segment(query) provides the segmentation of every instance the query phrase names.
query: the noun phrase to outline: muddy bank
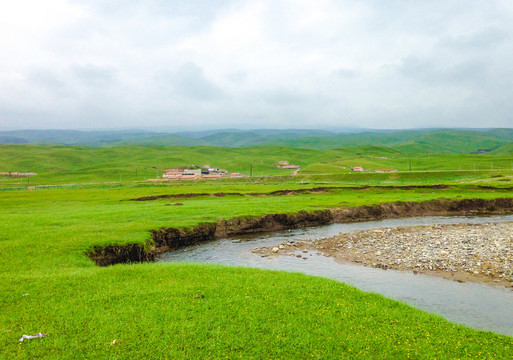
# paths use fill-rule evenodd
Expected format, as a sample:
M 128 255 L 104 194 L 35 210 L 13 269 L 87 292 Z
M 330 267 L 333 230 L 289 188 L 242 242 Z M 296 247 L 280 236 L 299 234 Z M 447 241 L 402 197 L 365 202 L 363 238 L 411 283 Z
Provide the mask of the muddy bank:
M 281 190 L 265 193 L 237 193 L 231 192 L 227 193 L 223 192 L 217 193 L 196 193 L 174 194 L 169 194 L 150 196 L 128 199 L 131 201 L 150 201 L 162 199 L 183 199 L 187 198 L 204 197 L 215 197 L 238 196 L 249 196 L 253 197 L 266 196 L 283 196 L 299 194 L 315 194 L 329 192 L 331 188 L 327 187 L 317 187 L 315 188 L 306 189 L 288 190 L 290 189 Z
M 393 218 L 427 216 L 447 216 L 490 215 L 513 214 L 513 198 L 502 198 L 493 200 L 475 199 L 451 200 L 442 199 L 423 202 L 399 202 L 345 209 L 330 209 L 310 212 L 302 211 L 295 214 L 270 214 L 258 217 L 241 217 L 209 223 L 203 223 L 191 228 L 163 228 L 150 231 L 155 246 L 148 250 L 140 245 L 131 244 L 122 246 L 95 247 L 90 256 L 97 264 L 102 266 L 120 263 L 147 261 L 152 261 L 156 254 L 186 246 L 224 237 L 246 234 L 284 230 L 335 223 L 356 222 Z
M 350 222 L 375 220 L 405 217 L 432 216 L 449 216 L 492 215 L 509 214 L 513 212 L 513 198 L 499 198 L 490 200 L 480 199 L 470 199 L 454 200 L 442 199 L 423 202 L 400 202 L 388 203 L 372 206 L 365 206 L 357 208 L 339 209 L 332 210 L 334 222 Z
M 88 255 L 97 265 L 102 266 L 114 265 L 121 263 L 144 262 L 151 262 L 155 260 L 155 252 L 148 246 L 137 244 L 127 244 L 125 245 L 118 245 L 96 246 L 93 249 Z
M 261 248 L 253 251 L 267 256 L 278 255 L 306 256 L 311 251 L 334 258 L 338 261 L 357 263 L 377 268 L 424 273 L 462 282 L 469 281 L 499 284 L 511 287 L 513 283 L 513 221 L 504 223 L 429 225 L 408 227 L 388 228 L 343 233 L 336 236 L 308 241 L 290 241 L 271 248 Z
M 182 199 L 200 197 L 215 197 L 238 196 L 248 196 L 252 197 L 269 196 L 287 196 L 299 194 L 311 194 L 326 193 L 336 189 L 355 190 L 382 189 L 391 190 L 391 189 L 398 190 L 432 189 L 445 189 L 449 187 L 446 185 L 420 185 L 418 186 L 371 186 L 349 187 L 317 187 L 313 188 L 292 190 L 288 189 L 275 191 L 266 193 L 236 193 L 232 192 L 224 193 L 226 192 L 214 193 L 193 193 L 173 194 L 169 194 L 148 196 L 131 199 L 128 201 L 150 201 L 162 199 Z

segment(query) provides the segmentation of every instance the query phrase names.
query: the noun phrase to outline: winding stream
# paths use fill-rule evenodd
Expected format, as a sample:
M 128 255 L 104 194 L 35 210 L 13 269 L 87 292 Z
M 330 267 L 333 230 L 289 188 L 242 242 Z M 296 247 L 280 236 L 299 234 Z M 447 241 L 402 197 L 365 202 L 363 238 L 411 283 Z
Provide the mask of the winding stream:
M 195 262 L 220 264 L 297 272 L 329 278 L 349 284 L 364 291 L 378 293 L 390 298 L 404 302 L 428 312 L 435 313 L 455 323 L 463 324 L 470 327 L 513 336 L 513 290 L 502 287 L 469 282 L 461 283 L 437 277 L 398 271 L 373 268 L 351 263 L 339 263 L 330 258 L 309 252 L 307 260 L 290 256 L 265 257 L 251 252 L 255 248 L 274 246 L 289 240 L 302 240 L 333 236 L 340 233 L 389 227 L 443 224 L 474 223 L 513 222 L 513 215 L 508 216 L 478 217 L 425 217 L 387 220 L 358 223 L 336 224 L 325 226 L 225 239 L 220 239 L 163 254 L 159 261 L 166 262 Z

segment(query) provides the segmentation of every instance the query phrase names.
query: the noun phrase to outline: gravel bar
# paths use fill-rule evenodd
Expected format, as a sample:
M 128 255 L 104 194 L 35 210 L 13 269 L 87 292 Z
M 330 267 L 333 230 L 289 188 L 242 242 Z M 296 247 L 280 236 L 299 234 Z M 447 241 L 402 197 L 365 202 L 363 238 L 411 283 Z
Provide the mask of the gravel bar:
M 498 284 L 513 287 L 513 222 L 501 223 L 440 225 L 388 228 L 339 234 L 333 237 L 317 239 L 313 241 L 291 241 L 272 248 L 255 249 L 254 252 L 266 255 L 279 255 L 304 256 L 304 251 L 314 251 L 321 255 L 334 257 L 339 261 L 349 261 L 378 268 L 402 270 L 439 276 L 459 281 L 473 281 Z

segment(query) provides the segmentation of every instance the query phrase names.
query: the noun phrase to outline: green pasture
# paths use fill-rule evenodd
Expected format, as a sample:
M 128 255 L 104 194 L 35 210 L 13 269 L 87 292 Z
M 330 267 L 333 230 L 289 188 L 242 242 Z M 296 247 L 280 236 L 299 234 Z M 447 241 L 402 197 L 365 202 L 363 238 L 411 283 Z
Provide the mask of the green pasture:
M 36 172 L 37 176 L 17 178 L 0 176 L 0 188 L 64 184 L 144 183 L 147 179 L 161 177 L 165 168 L 208 165 L 253 176 L 254 180 L 243 180 L 238 182 L 269 182 L 267 177 L 280 176 L 291 178 L 291 169 L 276 168 L 276 162 L 282 159 L 301 166 L 299 173 L 301 181 L 315 180 L 320 176 L 328 176 L 337 181 L 347 181 L 352 184 L 367 184 L 370 178 L 371 184 L 398 183 L 407 183 L 412 180 L 419 183 L 456 182 L 460 180 L 478 182 L 484 179 L 485 184 L 490 176 L 503 175 L 506 183 L 513 173 L 513 153 L 501 152 L 494 154 L 420 154 L 410 155 L 390 147 L 368 145 L 336 149 L 320 150 L 279 147 L 228 148 L 224 147 L 144 146 L 124 146 L 108 148 L 93 147 L 19 145 L 0 145 L 0 172 Z M 364 174 L 351 172 L 351 167 L 360 166 L 366 170 Z M 397 170 L 399 174 L 378 174 L 375 170 Z M 225 179 L 208 181 L 234 183 Z M 298 180 L 282 179 L 293 182 Z
M 291 149 L 271 147 L 262 152 L 260 148 L 243 149 L 212 147 L 192 147 L 176 146 L 172 147 L 152 146 L 130 146 L 107 148 L 58 146 L 18 145 L 0 145 L 0 172 L 34 172 L 38 174 L 29 180 L 33 185 L 50 184 L 68 184 L 83 183 L 143 181 L 147 179 L 161 177 L 165 168 L 208 165 L 223 168 L 231 172 L 239 172 L 249 175 L 252 170 L 253 176 L 288 175 L 292 171 L 276 168 L 276 161 L 286 160 L 300 165 L 319 160 L 318 150 Z M 27 179 L 0 178 L 0 185 L 18 185 L 23 182 L 27 183 Z M 336 151 L 328 151 L 329 157 L 336 159 Z
M 462 154 L 475 152 L 481 150 L 492 151 L 506 145 L 510 145 L 513 138 L 513 129 L 492 129 L 485 131 L 477 131 L 457 129 L 418 129 L 416 130 L 403 130 L 388 132 L 377 132 L 373 131 L 357 133 L 344 133 L 321 136 L 317 135 L 292 139 L 271 139 L 259 145 L 278 145 L 292 147 L 318 149 L 332 149 L 351 146 L 381 146 L 392 147 L 408 155 L 427 153 Z
M 332 162 L 328 161 L 306 165 L 301 171 L 302 174 L 350 173 L 353 167 L 359 166 L 364 168 L 368 172 L 374 172 L 377 170 L 396 170 L 401 172 L 436 171 L 475 171 L 477 177 L 480 171 L 513 171 L 513 154 L 489 155 L 464 155 L 442 154 L 428 154 L 407 156 L 402 154 L 395 154 L 390 156 L 378 155 L 374 155 L 359 153 Z M 381 154 L 377 152 L 374 154 Z
M 271 213 L 291 213 L 337 207 L 350 207 L 396 201 L 422 201 L 441 198 L 486 198 L 509 197 L 513 195 L 509 189 L 484 188 L 474 184 L 451 185 L 444 189 L 367 187 L 357 190 L 343 188 L 344 182 L 332 183 L 337 187 L 326 193 L 283 196 L 228 196 L 220 198 L 207 196 L 139 202 L 128 201 L 137 197 L 166 194 L 231 192 L 243 193 L 265 193 L 288 188 L 312 188 L 315 184 L 273 177 L 264 183 L 245 181 L 183 183 L 161 186 L 131 184 L 89 188 L 0 191 L 0 358 L 105 359 L 163 358 L 174 359 L 312 359 L 392 358 L 397 359 L 510 358 L 513 353 L 513 338 L 453 325 L 441 318 L 373 294 L 367 294 L 334 281 L 297 274 L 208 265 L 150 263 L 98 267 L 85 255 L 94 245 L 144 243 L 150 239 L 150 230 L 162 227 L 194 226 L 199 223 L 242 216 L 256 216 Z M 18 342 L 20 335 L 47 332 L 47 338 Z M 183 206 L 165 206 L 179 201 Z

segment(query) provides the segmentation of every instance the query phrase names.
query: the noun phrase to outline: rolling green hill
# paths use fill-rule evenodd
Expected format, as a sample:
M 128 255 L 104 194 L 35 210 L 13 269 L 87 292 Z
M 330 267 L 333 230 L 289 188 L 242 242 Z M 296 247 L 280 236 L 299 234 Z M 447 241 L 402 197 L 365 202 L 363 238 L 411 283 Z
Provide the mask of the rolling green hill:
M 393 147 L 406 154 L 440 153 L 453 154 L 486 153 L 513 141 L 513 129 L 468 130 L 456 129 L 425 129 L 393 131 L 369 131 L 357 133 L 335 133 L 321 130 L 289 129 L 282 130 L 264 129 L 247 131 L 232 129 L 226 130 L 171 133 L 142 131 L 79 131 L 57 130 L 27 130 L 0 132 L 0 143 L 9 144 L 35 143 L 49 145 L 63 144 L 77 146 L 102 147 L 113 147 L 129 145 L 182 146 L 208 146 L 231 147 L 279 146 L 321 150 L 370 145 Z
M 134 130 L 92 131 L 62 130 L 30 130 L 0 131 L 0 144 L 14 144 L 31 143 L 51 145 L 58 144 L 80 146 L 94 146 L 149 145 L 175 146 L 179 145 L 196 146 L 222 146 L 233 147 L 252 146 L 270 141 L 302 138 L 308 136 L 323 136 L 334 135 L 330 132 L 321 130 L 289 129 L 265 129 L 246 131 L 234 129 L 216 130 L 172 133 L 168 132 L 157 132 Z
M 103 143 L 102 146 L 111 146 L 109 147 L 118 146 L 143 145 L 166 146 L 207 146 L 210 144 L 202 139 L 193 138 L 189 138 L 177 135 L 169 134 L 165 134 L 163 135 L 157 135 L 126 139 L 122 141 L 110 143 Z
M 207 136 L 200 139 L 207 144 L 214 146 L 223 146 L 238 147 L 246 145 L 251 143 L 253 139 L 258 139 L 262 136 L 253 132 L 241 132 L 237 133 L 218 133 Z
M 25 144 L 30 142 L 26 140 L 26 139 L 14 136 L 4 136 L 0 135 L 0 144 Z
M 13 136 L 22 140 L 26 143 L 48 143 L 53 144 L 76 145 L 85 144 L 83 145 L 97 146 L 122 141 L 138 139 L 154 135 L 153 133 L 142 131 L 124 131 L 120 130 L 110 131 L 88 131 L 66 130 L 17 130 L 15 131 L 6 131 L 0 132 L 0 136 Z
M 340 134 L 323 138 L 313 137 L 298 139 L 271 141 L 261 145 L 276 145 L 316 149 L 324 149 L 337 148 L 351 146 L 374 145 L 394 147 L 408 154 L 435 153 L 454 153 L 459 154 L 470 153 L 485 149 L 488 150 L 496 148 L 508 142 L 505 138 L 501 138 L 494 135 L 479 131 L 463 130 L 447 130 L 417 130 L 388 133 L 369 132 L 356 134 Z
M 153 146 L 124 146 L 108 148 L 93 147 L 25 145 L 0 145 L 0 171 L 35 172 L 39 175 L 33 179 L 39 183 L 67 183 L 130 180 L 142 180 L 163 175 L 161 169 L 194 165 L 200 166 L 207 165 L 224 168 L 231 172 L 238 172 L 249 174 L 252 166 L 253 175 L 285 175 L 290 173 L 290 169 L 276 169 L 276 161 L 284 160 L 301 165 L 319 162 L 323 159 L 334 161 L 343 151 L 332 150 L 324 151 L 277 147 L 259 148 L 194 147 L 175 146 L 171 147 Z M 0 182 L 7 181 L 0 176 Z
M 513 154 L 513 142 L 508 142 L 510 143 L 505 144 L 498 148 L 490 152 L 490 154 L 498 155 L 501 154 Z
M 513 129 L 509 128 L 498 128 L 494 129 L 488 130 L 485 133 L 490 135 L 493 136 L 513 141 Z
M 487 154 L 413 154 L 402 147 L 395 148 L 371 145 L 322 150 L 272 146 L 268 147 L 234 148 L 227 147 L 201 146 L 188 147 L 184 146 L 139 146 L 95 147 L 24 145 L 0 145 L 0 172 L 34 172 L 38 174 L 30 179 L 0 177 L 0 185 L 30 184 L 34 185 L 118 182 L 123 181 L 140 181 L 161 176 L 165 168 L 208 165 L 253 176 L 290 175 L 293 169 L 283 169 L 276 166 L 277 161 L 284 160 L 300 166 L 299 175 L 332 174 L 338 175 L 351 174 L 351 167 L 360 166 L 373 174 L 376 170 L 419 171 L 442 171 L 510 170 L 513 166 L 513 157 L 504 145 L 504 152 L 499 152 Z
M 314 135 L 321 139 L 332 134 L 332 133 L 315 130 L 255 130 L 257 131 L 217 133 L 200 138 L 205 144 L 216 146 L 235 147 L 246 147 L 259 146 L 264 143 L 268 143 L 284 141 L 292 141 L 302 139 L 306 136 L 310 137 Z

